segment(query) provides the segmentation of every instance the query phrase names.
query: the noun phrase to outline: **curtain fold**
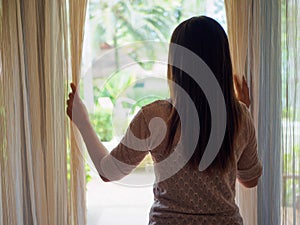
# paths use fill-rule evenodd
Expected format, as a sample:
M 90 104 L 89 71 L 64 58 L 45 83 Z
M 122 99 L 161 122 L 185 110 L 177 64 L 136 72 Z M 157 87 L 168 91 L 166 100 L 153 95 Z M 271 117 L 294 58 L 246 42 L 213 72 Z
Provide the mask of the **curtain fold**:
M 77 225 L 82 225 L 86 224 L 86 210 L 85 179 L 85 163 L 84 148 L 82 139 L 80 133 L 75 126 L 71 122 L 70 126 L 71 140 L 70 138 L 71 148 L 71 165 L 71 184 L 69 208 L 71 216 L 72 224 Z M 70 35 L 70 53 L 72 76 L 72 82 L 79 86 L 81 76 L 82 54 L 83 50 L 84 32 L 84 28 L 86 16 L 87 0 L 68 0 L 69 8 L 69 13 Z
M 245 1 L 225 0 L 226 13 L 228 30 L 228 35 L 232 60 L 233 73 L 237 75 L 241 81 L 243 74 L 247 80 L 250 89 L 251 99 L 251 112 L 256 130 L 257 134 L 258 123 L 259 81 L 259 71 L 260 63 L 259 58 L 260 54 L 259 51 L 260 47 L 259 36 L 259 6 L 258 1 L 251 0 Z M 245 225 L 253 225 L 257 224 L 257 188 L 248 189 L 237 183 L 236 188 L 236 201 L 239 206 L 241 215 L 242 215 Z
M 281 35 L 280 22 L 280 1 L 241 1 L 225 0 L 229 31 L 229 39 L 232 53 L 234 72 L 239 75 L 245 74 L 250 85 L 250 90 L 252 102 L 251 110 L 258 136 L 258 150 L 263 166 L 263 174 L 257 188 L 247 190 L 238 185 L 237 192 L 237 199 L 245 224 L 280 224 L 280 170 L 281 166 L 280 155 L 280 139 L 281 131 L 280 127 L 281 115 L 281 62 L 280 39 Z
M 34 225 L 73 224 L 85 224 L 83 223 L 75 223 L 71 218 L 70 206 L 68 212 L 68 202 L 70 198 L 68 192 L 66 142 L 67 138 L 66 131 L 67 124 L 65 110 L 66 91 L 68 68 L 68 35 L 67 31 L 68 23 L 67 0 L 1 0 L 1 19 L 0 26 L 1 30 L 0 95 L 0 171 L 1 175 L 0 190 L 1 199 L 0 204 L 0 224 L 7 225 L 25 225 L 30 224 Z M 72 206 L 75 215 L 80 215 L 83 219 L 85 212 L 81 212 L 84 201 L 77 206 Z M 80 188 L 85 192 L 84 186 Z M 76 10 L 72 16 L 76 15 Z

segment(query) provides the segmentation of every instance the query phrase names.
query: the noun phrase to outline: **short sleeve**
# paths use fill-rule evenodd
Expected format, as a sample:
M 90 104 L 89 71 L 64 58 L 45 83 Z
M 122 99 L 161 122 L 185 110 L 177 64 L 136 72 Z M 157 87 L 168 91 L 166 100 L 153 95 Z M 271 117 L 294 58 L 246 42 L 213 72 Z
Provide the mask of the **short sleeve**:
M 250 113 L 247 111 L 245 114 L 245 123 L 243 123 L 245 127 L 243 128 L 247 131 L 244 134 L 248 136 L 244 139 L 248 141 L 247 142 L 244 146 L 245 146 L 239 159 L 237 165 L 237 178 L 240 180 L 245 182 L 250 181 L 261 176 L 262 172 L 262 166 L 258 156 L 257 145 L 257 140 L 253 123 Z
M 124 136 L 119 144 L 111 151 L 109 155 L 105 156 L 101 161 L 101 176 L 106 178 L 109 180 L 118 180 L 129 174 L 144 158 L 148 153 L 148 138 L 150 134 L 148 127 L 145 121 L 144 115 L 141 109 L 134 118 L 130 124 Z

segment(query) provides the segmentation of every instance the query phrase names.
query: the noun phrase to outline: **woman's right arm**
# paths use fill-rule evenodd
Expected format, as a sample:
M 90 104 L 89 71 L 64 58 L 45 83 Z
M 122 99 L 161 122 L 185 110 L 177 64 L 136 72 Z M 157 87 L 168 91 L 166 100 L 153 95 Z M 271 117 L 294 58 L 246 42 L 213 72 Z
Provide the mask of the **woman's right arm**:
M 246 142 L 243 150 L 241 155 L 238 160 L 237 165 L 237 177 L 240 183 L 246 187 L 251 188 L 256 186 L 258 182 L 259 178 L 262 174 L 262 165 L 258 155 L 256 134 L 254 126 L 250 113 L 246 108 L 246 106 L 241 106 L 245 108 L 243 108 L 243 127 L 240 128 L 244 130 L 243 133 Z

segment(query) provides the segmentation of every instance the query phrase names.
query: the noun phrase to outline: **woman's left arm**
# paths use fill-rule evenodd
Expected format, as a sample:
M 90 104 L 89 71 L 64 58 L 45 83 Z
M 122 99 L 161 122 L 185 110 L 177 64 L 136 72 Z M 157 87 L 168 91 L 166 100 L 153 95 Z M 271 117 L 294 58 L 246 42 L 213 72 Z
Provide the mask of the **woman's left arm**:
M 76 125 L 80 132 L 86 145 L 88 152 L 100 176 L 104 181 L 108 181 L 107 179 L 100 175 L 101 168 L 100 165 L 101 160 L 110 153 L 108 151 L 99 139 L 94 130 L 89 119 L 88 113 L 85 106 L 80 98 L 77 93 L 77 88 L 75 84 L 71 83 L 72 92 L 69 93 L 69 98 L 67 101 L 67 114 L 72 121 Z

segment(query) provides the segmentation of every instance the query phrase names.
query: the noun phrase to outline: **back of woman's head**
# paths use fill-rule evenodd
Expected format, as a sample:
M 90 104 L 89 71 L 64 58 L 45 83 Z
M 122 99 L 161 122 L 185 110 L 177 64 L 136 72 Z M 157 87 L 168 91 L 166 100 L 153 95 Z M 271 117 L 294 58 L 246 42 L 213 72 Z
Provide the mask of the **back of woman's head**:
M 227 118 L 226 129 L 223 142 L 217 156 L 209 168 L 217 168 L 225 171 L 228 167 L 233 155 L 233 146 L 234 136 L 238 130 L 239 118 L 239 106 L 234 94 L 232 68 L 228 41 L 227 36 L 221 25 L 217 22 L 209 17 L 202 16 L 200 17 L 194 17 L 183 22 L 177 26 L 172 35 L 171 39 L 171 43 L 184 47 L 191 51 L 201 58 L 207 65 L 213 73 L 222 91 L 226 107 L 226 112 Z M 189 162 L 197 167 L 202 157 L 210 135 L 211 127 L 211 114 L 209 105 L 204 93 L 196 82 L 188 74 L 176 67 L 168 65 L 168 79 L 179 85 L 190 97 L 193 101 L 197 109 L 200 126 L 200 132 L 197 146 L 193 155 Z M 180 122 L 179 117 L 174 108 L 171 118 L 171 122 L 172 126 L 170 132 L 169 141 L 169 145 L 172 145 L 176 128 Z M 180 107 L 184 100 L 181 100 L 177 93 L 176 86 L 170 83 L 171 98 L 176 107 Z M 169 51 L 169 60 L 180 56 L 180 53 Z M 185 132 L 193 132 L 193 128 L 189 127 Z M 187 115 L 190 109 L 185 109 Z M 199 73 L 198 76 L 205 76 Z

